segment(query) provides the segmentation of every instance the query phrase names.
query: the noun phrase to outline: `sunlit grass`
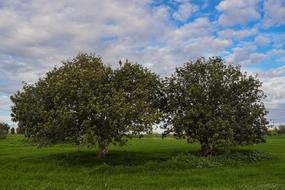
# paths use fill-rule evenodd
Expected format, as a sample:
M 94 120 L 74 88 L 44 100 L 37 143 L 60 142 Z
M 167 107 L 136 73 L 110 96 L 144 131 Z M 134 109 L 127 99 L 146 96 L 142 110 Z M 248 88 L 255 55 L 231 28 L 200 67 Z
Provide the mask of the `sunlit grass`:
M 255 150 L 270 153 L 274 156 L 271 160 L 261 161 L 239 165 L 221 166 L 210 168 L 195 168 L 186 166 L 184 167 L 168 167 L 167 161 L 181 153 L 196 153 L 199 149 L 198 144 L 188 144 L 183 140 L 176 140 L 172 138 L 147 137 L 139 139 L 135 138 L 129 141 L 127 145 L 122 147 L 110 147 L 109 155 L 103 160 L 97 161 L 95 150 L 82 148 L 77 152 L 77 148 L 70 145 L 59 145 L 42 148 L 38 148 L 27 143 L 22 136 L 10 136 L 4 140 L 0 140 L 0 189 L 136 189 L 186 189 L 203 190 L 226 189 L 243 189 L 266 190 L 285 189 L 285 136 L 276 136 L 268 138 L 268 143 L 245 147 L 242 149 Z

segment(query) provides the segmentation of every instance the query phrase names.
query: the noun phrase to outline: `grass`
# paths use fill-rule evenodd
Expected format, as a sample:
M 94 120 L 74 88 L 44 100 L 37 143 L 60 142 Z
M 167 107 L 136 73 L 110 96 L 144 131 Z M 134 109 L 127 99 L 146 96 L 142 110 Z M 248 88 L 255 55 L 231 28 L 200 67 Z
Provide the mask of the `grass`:
M 125 189 L 123 190 L 133 189 L 137 190 L 144 189 L 150 190 L 154 189 L 205 190 L 285 190 L 285 136 L 273 136 L 268 138 L 267 143 L 254 146 L 244 147 L 243 150 L 254 150 L 271 153 L 273 158 L 269 160 L 239 164 L 202 168 L 192 167 L 186 164 L 179 167 L 169 167 L 169 161 L 178 158 L 182 154 L 196 153 L 199 148 L 198 144 L 188 144 L 184 141 L 171 138 L 162 139 L 158 137 L 148 137 L 140 139 L 132 139 L 125 147 L 117 147 L 111 146 L 109 153 L 106 159 L 100 161 L 96 160 L 95 150 L 82 148 L 79 152 L 72 145 L 59 145 L 42 148 L 38 148 L 31 145 L 21 136 L 14 135 L 0 141 L 0 189 L 31 189 L 40 190 L 44 189 L 49 190 L 66 189 L 70 190 L 75 189 Z

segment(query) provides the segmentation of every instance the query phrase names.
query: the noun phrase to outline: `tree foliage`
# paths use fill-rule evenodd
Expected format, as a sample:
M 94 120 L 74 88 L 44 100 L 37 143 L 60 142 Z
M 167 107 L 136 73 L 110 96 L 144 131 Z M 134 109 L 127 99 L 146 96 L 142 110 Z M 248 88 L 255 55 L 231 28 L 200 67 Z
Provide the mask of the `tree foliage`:
M 11 115 L 14 121 L 18 122 L 19 128 L 23 130 L 26 136 L 39 145 L 44 145 L 62 142 L 71 142 L 78 145 L 82 144 L 97 145 L 99 149 L 97 156 L 99 158 L 104 157 L 107 152 L 107 146 L 111 143 L 123 145 L 128 137 L 152 130 L 151 126 L 158 120 L 161 115 L 154 97 L 157 90 L 160 84 L 158 76 L 146 69 L 138 65 L 127 62 L 123 64 L 117 69 L 113 69 L 103 64 L 101 59 L 93 55 L 84 54 L 80 54 L 72 60 L 66 61 L 60 68 L 55 68 L 33 85 L 25 84 L 22 90 L 17 92 L 11 99 L 14 104 Z
M 109 144 L 123 145 L 129 137 L 151 131 L 154 123 L 159 122 L 163 115 L 167 132 L 173 132 L 178 138 L 187 138 L 188 142 L 200 142 L 203 156 L 214 153 L 219 149 L 226 149 L 238 145 L 244 145 L 264 142 L 264 136 L 267 130 L 266 110 L 262 101 L 265 96 L 261 88 L 261 83 L 256 77 L 242 73 L 239 66 L 231 65 L 226 65 L 222 59 L 215 57 L 207 59 L 202 58 L 195 61 L 191 61 L 176 70 L 176 72 L 161 83 L 159 77 L 149 70 L 137 64 L 119 62 L 120 66 L 114 69 L 104 64 L 100 58 L 93 55 L 81 54 L 71 60 L 65 61 L 61 67 L 55 68 L 34 84 L 27 84 L 11 98 L 13 103 L 11 116 L 14 122 L 18 122 L 18 129 L 35 143 L 41 146 L 55 143 L 68 142 L 78 145 L 85 144 L 98 146 L 98 158 L 104 157 L 108 150 L 107 148 Z
M 21 135 L 25 134 L 23 128 L 17 127 L 16 130 L 17 135 L 18 134 L 23 134 Z
M 0 122 L 0 139 L 6 138 L 6 136 L 7 136 L 9 132 L 9 128 L 10 128 L 8 124 L 6 123 Z
M 186 137 L 189 142 L 199 141 L 202 147 L 202 154 L 206 155 L 214 153 L 218 148 L 228 148 L 237 145 L 243 145 L 259 143 L 266 141 L 263 137 L 266 133 L 266 126 L 268 123 L 265 117 L 266 111 L 262 100 L 265 96 L 261 88 L 261 82 L 255 77 L 242 73 L 239 66 L 225 64 L 222 59 L 215 57 L 207 60 L 203 58 L 186 63 L 183 67 L 177 68 L 175 74 L 165 80 L 165 92 L 166 96 L 163 109 L 165 110 L 168 132 L 172 132 L 179 137 Z

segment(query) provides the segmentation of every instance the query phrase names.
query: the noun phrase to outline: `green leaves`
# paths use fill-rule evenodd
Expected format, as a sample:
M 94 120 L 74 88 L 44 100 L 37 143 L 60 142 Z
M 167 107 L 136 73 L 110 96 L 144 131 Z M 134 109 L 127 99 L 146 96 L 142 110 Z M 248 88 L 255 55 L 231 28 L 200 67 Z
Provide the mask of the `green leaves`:
M 25 134 L 33 141 L 39 145 L 43 145 L 61 142 L 70 142 L 77 144 L 99 145 L 104 148 L 111 143 L 123 144 L 127 141 L 124 137 L 134 134 L 150 131 L 152 124 L 158 120 L 160 116 L 160 112 L 155 103 L 155 95 L 160 83 L 158 76 L 139 65 L 127 62 L 123 64 L 117 69 L 113 69 L 103 64 L 101 59 L 93 55 L 84 54 L 80 54 L 72 60 L 64 62 L 62 66 L 51 71 L 43 78 L 33 85 L 25 85 L 23 89 L 10 98 L 14 104 L 12 108 L 12 117 L 14 121 L 18 122 L 20 128 L 25 129 Z
M 227 148 L 237 145 L 252 144 L 264 141 L 263 137 L 266 133 L 267 121 L 265 117 L 266 111 L 262 101 L 265 96 L 261 88 L 261 82 L 255 77 L 242 73 L 239 66 L 225 64 L 221 58 L 214 57 L 207 60 L 203 58 L 186 63 L 183 67 L 177 68 L 174 74 L 162 80 L 154 73 L 138 64 L 132 64 L 127 61 L 124 63 L 120 61 L 120 65 L 117 69 L 113 69 L 103 64 L 101 59 L 94 55 L 80 54 L 72 60 L 65 61 L 61 67 L 55 68 L 33 85 L 25 84 L 22 90 L 17 92 L 11 99 L 14 104 L 11 115 L 14 122 L 18 122 L 19 127 L 31 140 L 39 145 L 43 145 L 61 142 L 70 142 L 78 145 L 82 144 L 95 145 L 101 150 L 100 157 L 107 153 L 107 146 L 111 143 L 122 145 L 126 142 L 126 137 L 152 131 L 153 124 L 158 123 L 163 119 L 166 132 L 173 132 L 179 138 L 187 138 L 189 142 L 200 141 L 204 154 L 209 154 L 220 148 Z
M 191 142 L 198 141 L 207 147 L 206 154 L 213 152 L 215 149 L 229 147 L 239 144 L 239 145 L 258 143 L 264 141 L 263 137 L 266 133 L 266 126 L 268 123 L 265 117 L 266 113 L 262 100 L 265 96 L 261 88 L 261 82 L 253 76 L 248 76 L 242 73 L 239 66 L 229 65 L 225 65 L 222 59 L 214 57 L 207 60 L 203 58 L 186 63 L 183 67 L 177 68 L 175 73 L 164 81 L 164 89 L 167 101 L 165 105 L 164 110 L 166 115 L 167 129 L 175 132 L 178 137 L 186 137 Z

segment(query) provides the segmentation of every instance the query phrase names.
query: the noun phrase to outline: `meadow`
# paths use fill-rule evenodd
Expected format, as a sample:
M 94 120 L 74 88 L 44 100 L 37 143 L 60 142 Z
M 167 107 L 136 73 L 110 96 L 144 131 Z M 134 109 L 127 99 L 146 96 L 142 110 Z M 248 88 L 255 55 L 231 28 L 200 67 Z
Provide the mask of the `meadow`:
M 199 149 L 199 144 L 187 144 L 185 140 L 177 140 L 171 137 L 162 139 L 158 137 L 132 138 L 124 147 L 111 146 L 108 154 L 106 158 L 102 160 L 97 160 L 95 149 L 88 149 L 83 147 L 79 149 L 71 145 L 63 144 L 39 148 L 28 143 L 24 137 L 19 135 L 11 135 L 6 139 L 0 140 L 0 189 L 22 189 L 49 190 L 66 189 L 70 190 L 75 189 L 79 190 L 92 189 L 122 189 L 127 190 L 133 189 L 138 190 L 143 189 L 152 190 L 152 189 L 207 190 L 285 190 L 285 136 L 273 136 L 267 138 L 267 143 L 252 146 L 242 147 L 241 150 L 254 150 L 269 153 L 273 158 L 261 161 L 253 160 L 245 163 L 236 162 L 235 164 L 221 165 L 209 165 L 207 160 L 201 165 L 197 165 L 190 163 L 176 162 L 180 155 L 196 154 Z

